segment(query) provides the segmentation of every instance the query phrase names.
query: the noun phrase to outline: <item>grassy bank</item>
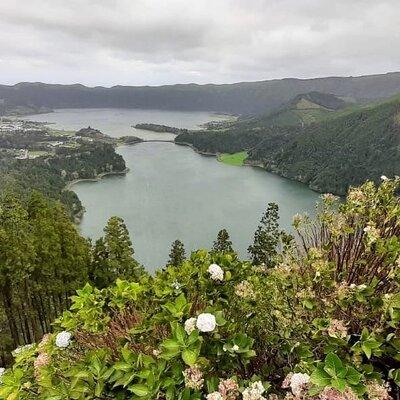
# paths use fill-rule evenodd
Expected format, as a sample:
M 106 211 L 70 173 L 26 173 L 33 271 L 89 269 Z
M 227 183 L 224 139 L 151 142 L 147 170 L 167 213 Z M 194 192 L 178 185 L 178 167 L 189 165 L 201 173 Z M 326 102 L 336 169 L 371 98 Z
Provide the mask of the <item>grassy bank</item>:
M 247 159 L 248 155 L 246 151 L 242 151 L 237 153 L 231 154 L 224 153 L 219 155 L 218 158 L 219 161 L 224 163 L 227 164 L 235 166 L 241 166 L 243 165 L 245 160 Z

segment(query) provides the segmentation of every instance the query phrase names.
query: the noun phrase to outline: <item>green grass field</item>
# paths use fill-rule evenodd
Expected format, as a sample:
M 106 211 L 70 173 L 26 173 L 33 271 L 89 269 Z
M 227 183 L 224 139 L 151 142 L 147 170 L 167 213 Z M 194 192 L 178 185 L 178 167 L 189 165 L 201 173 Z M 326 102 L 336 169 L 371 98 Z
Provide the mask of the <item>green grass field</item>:
M 244 152 L 240 152 L 232 154 L 226 154 L 226 153 L 219 155 L 218 160 L 223 163 L 235 166 L 241 166 L 243 165 L 245 160 L 247 159 L 248 155 L 246 151 L 242 151 Z

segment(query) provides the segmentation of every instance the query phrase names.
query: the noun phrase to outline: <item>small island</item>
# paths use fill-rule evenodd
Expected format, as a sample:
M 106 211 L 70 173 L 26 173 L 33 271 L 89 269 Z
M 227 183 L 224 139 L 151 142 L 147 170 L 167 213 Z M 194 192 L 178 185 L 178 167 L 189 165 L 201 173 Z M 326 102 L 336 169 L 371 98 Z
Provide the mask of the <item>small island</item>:
M 146 130 L 161 133 L 171 133 L 176 135 L 188 132 L 188 129 L 172 127 L 164 125 L 162 125 L 151 123 L 140 123 L 133 126 L 136 129 Z

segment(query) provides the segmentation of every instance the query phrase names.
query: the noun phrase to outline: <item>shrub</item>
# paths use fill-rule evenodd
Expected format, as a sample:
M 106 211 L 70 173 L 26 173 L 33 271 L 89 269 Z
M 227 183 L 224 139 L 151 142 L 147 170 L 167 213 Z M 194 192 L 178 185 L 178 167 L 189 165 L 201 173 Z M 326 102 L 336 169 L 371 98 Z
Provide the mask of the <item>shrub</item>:
M 351 399 L 363 398 L 383 400 L 398 396 L 400 380 L 400 240 L 400 203 L 396 193 L 400 183 L 398 179 L 393 181 L 385 180 L 379 188 L 370 183 L 351 190 L 346 201 L 342 202 L 331 196 L 324 196 L 320 212 L 314 222 L 296 216 L 294 225 L 299 234 L 297 243 L 293 240 L 266 266 L 239 260 L 235 253 L 199 250 L 177 267 L 171 265 L 150 277 L 145 275 L 137 282 L 116 281 L 114 286 L 100 290 L 87 285 L 72 298 L 72 307 L 56 323 L 57 332 L 40 344 L 18 351 L 14 366 L 3 373 L 0 398 L 13 399 L 242 399 Z

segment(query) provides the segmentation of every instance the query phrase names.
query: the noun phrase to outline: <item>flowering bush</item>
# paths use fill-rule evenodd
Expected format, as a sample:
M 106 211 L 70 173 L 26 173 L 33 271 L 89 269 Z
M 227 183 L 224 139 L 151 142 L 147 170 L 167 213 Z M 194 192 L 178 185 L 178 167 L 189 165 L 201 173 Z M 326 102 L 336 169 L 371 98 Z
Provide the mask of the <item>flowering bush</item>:
M 384 180 L 379 188 L 370 183 L 350 191 L 346 202 L 341 202 L 333 196 L 324 196 L 316 221 L 297 216 L 294 224 L 299 239 L 279 253 L 269 267 L 239 260 L 235 253 L 198 250 L 178 267 L 170 266 L 157 272 L 154 277 L 144 276 L 137 282 L 118 281 L 110 288 L 99 290 L 87 285 L 72 298 L 72 308 L 55 323 L 56 333 L 44 338 L 41 343 L 14 352 L 15 364 L 4 372 L 0 369 L 0 399 L 167 399 L 250 400 L 277 399 L 354 400 L 358 398 L 373 400 L 388 400 L 399 395 L 400 371 L 400 207 L 398 196 L 399 180 Z

